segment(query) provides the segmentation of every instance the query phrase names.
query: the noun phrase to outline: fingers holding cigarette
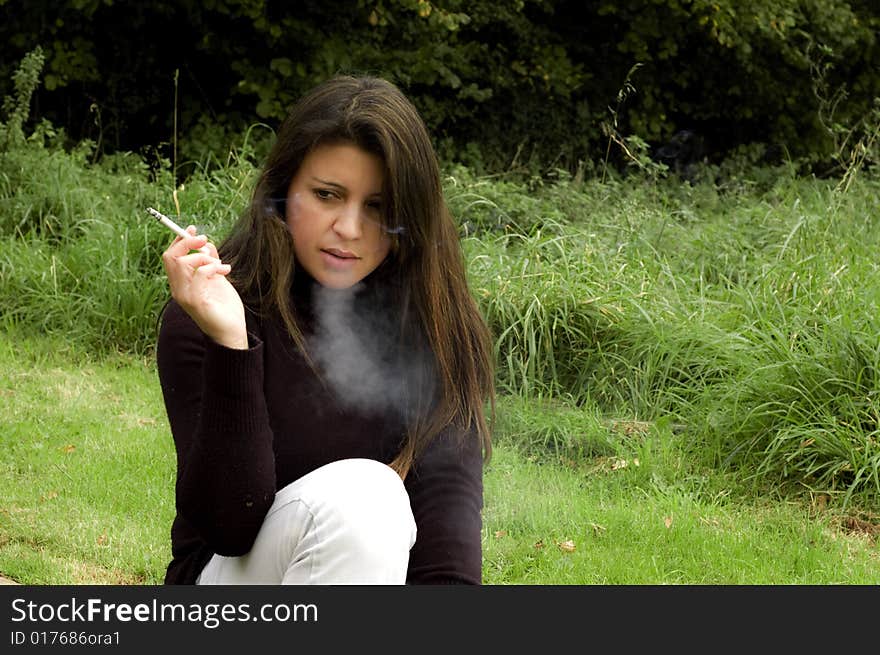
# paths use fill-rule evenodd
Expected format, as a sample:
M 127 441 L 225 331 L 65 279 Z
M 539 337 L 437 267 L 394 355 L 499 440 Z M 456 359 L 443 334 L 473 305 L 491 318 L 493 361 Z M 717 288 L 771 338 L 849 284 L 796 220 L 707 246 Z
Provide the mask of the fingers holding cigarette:
M 173 241 L 169 249 L 177 244 L 181 243 L 189 246 L 189 250 L 200 250 L 217 258 L 216 246 L 208 243 L 207 235 L 197 235 L 195 227 L 191 225 L 184 229 L 167 216 L 150 207 L 145 210 L 152 215 L 159 222 L 176 234 L 178 238 Z M 204 243 L 198 243 L 192 239 L 204 240 Z
M 194 269 L 208 265 L 219 264 L 221 263 L 216 247 L 208 242 L 205 235 L 188 234 L 186 237 L 178 236 L 161 255 L 167 272 L 171 265 L 183 265 Z M 190 225 L 190 229 L 194 232 L 195 228 Z
M 216 274 L 225 275 L 229 273 L 232 267 L 221 262 L 216 246 L 208 241 L 208 236 L 197 234 L 195 226 L 190 225 L 185 230 L 168 217 L 152 208 L 147 208 L 147 212 L 177 235 L 177 236 L 163 253 L 163 263 L 173 290 L 175 284 L 176 273 L 180 274 L 184 280 L 191 280 L 194 273 L 199 272 L 202 277 L 211 277 Z
M 199 251 L 207 255 L 213 256 L 217 256 L 216 248 L 208 241 L 208 237 L 203 234 L 197 234 L 195 226 L 189 226 L 183 233 L 178 235 L 169 245 L 168 250 L 179 256 L 187 253 L 191 251 Z
M 197 235 L 195 226 L 188 226 L 185 230 L 164 215 L 150 208 L 149 213 L 174 232 L 177 236 L 162 254 L 162 258 L 172 296 L 200 327 L 204 333 L 222 345 L 232 348 L 247 348 L 248 344 L 243 304 L 236 290 L 226 277 L 231 270 L 231 266 L 222 262 L 215 245 L 204 235 Z
M 199 251 L 173 258 L 178 265 L 190 267 L 196 273 L 209 276 L 218 273 L 224 275 L 231 271 L 231 266 L 222 262 L 220 258 L 204 252 Z
M 185 237 L 177 237 L 162 255 L 163 263 L 172 293 L 176 297 L 185 296 L 186 290 L 194 284 L 199 285 L 217 275 L 226 277 L 232 269 L 230 265 L 222 262 L 214 245 L 206 242 L 207 237 L 201 235 Z
M 207 251 L 206 253 L 211 257 L 215 258 L 219 260 L 220 258 L 218 251 L 214 243 L 208 240 L 205 245 L 200 249 L 203 252 Z

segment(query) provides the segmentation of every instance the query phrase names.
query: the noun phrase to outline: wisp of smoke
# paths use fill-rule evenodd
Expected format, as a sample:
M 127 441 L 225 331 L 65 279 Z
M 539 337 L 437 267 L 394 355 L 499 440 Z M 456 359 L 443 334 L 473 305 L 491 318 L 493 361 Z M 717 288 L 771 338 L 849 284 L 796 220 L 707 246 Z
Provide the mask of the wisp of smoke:
M 363 283 L 347 289 L 329 289 L 316 284 L 313 293 L 313 306 L 315 314 L 315 330 L 308 340 L 308 348 L 325 379 L 344 407 L 368 413 L 383 413 L 392 412 L 407 419 L 407 398 L 411 397 L 414 391 L 407 386 L 417 380 L 431 377 L 423 375 L 429 363 L 424 354 L 412 352 L 402 353 L 398 350 L 396 317 L 392 316 L 386 307 L 368 306 L 366 302 L 359 302 L 358 294 L 363 291 Z

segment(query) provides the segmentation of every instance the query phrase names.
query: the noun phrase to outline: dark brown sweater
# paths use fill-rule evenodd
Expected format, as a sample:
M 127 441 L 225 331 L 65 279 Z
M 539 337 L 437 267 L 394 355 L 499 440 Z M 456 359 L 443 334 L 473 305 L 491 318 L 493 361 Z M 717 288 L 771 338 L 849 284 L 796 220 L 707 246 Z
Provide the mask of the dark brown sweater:
M 405 407 L 398 400 L 413 382 L 411 366 L 419 357 L 395 357 L 384 344 L 392 310 L 380 303 L 368 284 L 343 310 L 332 310 L 326 323 L 315 308 L 319 292 L 299 293 L 297 303 L 309 349 L 317 361 L 320 379 L 300 354 L 278 320 L 259 320 L 248 312 L 249 350 L 225 349 L 205 336 L 179 305 L 171 301 L 163 314 L 157 347 L 158 373 L 177 454 L 176 516 L 171 529 L 173 559 L 167 569 L 165 584 L 192 584 L 212 555 L 239 556 L 249 552 L 277 490 L 326 463 L 346 458 L 368 458 L 389 463 L 396 454 L 404 434 Z M 420 455 L 404 481 L 417 525 L 417 540 L 409 556 L 408 584 L 481 583 L 482 458 L 477 436 L 447 429 Z M 333 324 L 345 327 L 341 335 L 324 335 Z M 296 288 L 302 292 L 312 288 L 301 283 Z

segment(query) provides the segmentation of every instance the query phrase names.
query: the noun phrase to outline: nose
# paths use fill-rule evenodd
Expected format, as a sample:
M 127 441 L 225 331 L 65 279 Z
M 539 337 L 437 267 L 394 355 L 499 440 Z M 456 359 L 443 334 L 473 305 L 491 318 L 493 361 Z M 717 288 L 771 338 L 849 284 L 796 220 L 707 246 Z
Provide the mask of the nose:
M 336 217 L 333 224 L 333 230 L 342 238 L 346 240 L 354 240 L 360 238 L 363 232 L 363 219 L 360 206 L 356 203 L 346 203 L 341 209 L 339 213 Z

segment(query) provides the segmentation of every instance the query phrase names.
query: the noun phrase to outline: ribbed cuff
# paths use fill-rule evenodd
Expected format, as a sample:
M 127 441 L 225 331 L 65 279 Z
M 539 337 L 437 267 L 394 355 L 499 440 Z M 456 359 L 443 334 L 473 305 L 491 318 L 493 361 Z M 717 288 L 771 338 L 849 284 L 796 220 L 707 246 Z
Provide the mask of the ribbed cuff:
M 228 348 L 210 340 L 207 344 L 203 368 L 204 393 L 202 425 L 209 423 L 221 431 L 231 430 L 247 434 L 254 426 L 262 426 L 267 419 L 263 386 L 264 373 L 263 360 L 264 347 L 261 340 L 249 334 L 249 348 L 245 350 Z

